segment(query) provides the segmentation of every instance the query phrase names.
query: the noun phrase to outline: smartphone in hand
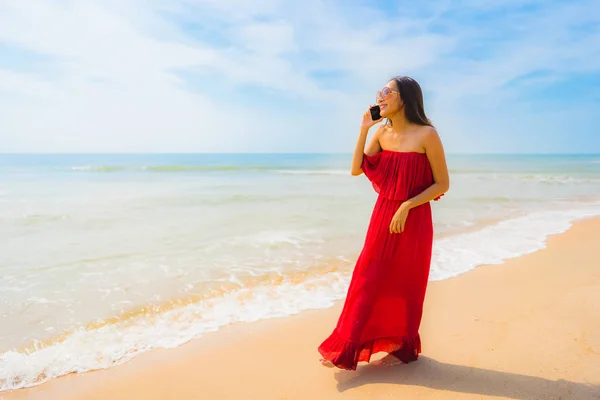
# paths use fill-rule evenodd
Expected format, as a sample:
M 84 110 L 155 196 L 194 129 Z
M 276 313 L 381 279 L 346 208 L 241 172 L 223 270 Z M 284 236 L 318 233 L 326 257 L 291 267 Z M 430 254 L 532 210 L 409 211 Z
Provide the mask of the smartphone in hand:
M 375 121 L 381 119 L 380 110 L 380 109 L 379 105 L 375 105 L 370 108 L 370 112 L 372 120 Z

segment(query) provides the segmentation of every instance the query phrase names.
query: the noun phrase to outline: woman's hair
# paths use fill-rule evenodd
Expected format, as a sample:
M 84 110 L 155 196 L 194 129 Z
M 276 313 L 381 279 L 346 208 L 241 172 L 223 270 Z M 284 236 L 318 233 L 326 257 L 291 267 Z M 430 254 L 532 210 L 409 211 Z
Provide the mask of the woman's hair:
M 424 106 L 422 90 L 419 84 L 412 78 L 405 76 L 399 76 L 391 79 L 396 82 L 397 87 L 400 94 L 399 94 L 404 103 L 405 109 L 405 115 L 408 121 L 416 125 L 429 126 L 433 126 L 431 122 L 427 117 L 424 110 Z M 391 122 L 388 118 L 388 121 L 391 125 Z

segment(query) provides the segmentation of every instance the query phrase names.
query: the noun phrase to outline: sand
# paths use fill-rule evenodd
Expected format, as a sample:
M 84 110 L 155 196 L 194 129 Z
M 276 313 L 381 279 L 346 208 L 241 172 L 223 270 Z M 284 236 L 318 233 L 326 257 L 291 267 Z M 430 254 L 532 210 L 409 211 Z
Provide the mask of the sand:
M 501 265 L 483 266 L 453 279 L 429 283 L 422 326 L 423 353 L 417 362 L 391 367 L 361 364 L 356 372 L 324 368 L 318 362 L 317 346 L 333 329 L 341 308 L 341 303 L 330 309 L 307 311 L 291 317 L 258 322 L 232 325 L 175 349 L 151 351 L 125 364 L 106 370 L 68 376 L 53 380 L 34 388 L 2 393 L 0 399 L 112 399 L 276 399 L 280 400 L 371 399 L 475 399 L 498 398 L 523 399 L 600 399 L 600 219 L 578 221 L 568 232 L 550 237 L 546 249 L 507 261 Z

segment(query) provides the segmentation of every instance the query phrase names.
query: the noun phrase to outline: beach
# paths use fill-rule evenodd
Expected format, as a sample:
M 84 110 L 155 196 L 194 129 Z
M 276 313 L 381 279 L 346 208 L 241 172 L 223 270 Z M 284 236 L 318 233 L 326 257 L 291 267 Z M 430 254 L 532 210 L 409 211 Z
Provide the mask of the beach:
M 104 370 L 65 376 L 32 388 L 0 393 L 1 399 L 240 399 L 390 399 L 394 398 L 427 399 L 473 399 L 496 398 L 525 399 L 600 399 L 600 246 L 600 217 L 577 221 L 567 232 L 550 236 L 544 249 L 494 265 L 484 265 L 457 277 L 429 283 L 422 326 L 423 352 L 417 362 L 390 367 L 362 363 L 355 372 L 324 368 L 318 362 L 317 346 L 334 327 L 342 304 L 338 301 L 333 308 L 306 311 L 292 316 L 249 323 L 236 323 L 174 349 L 150 351 L 127 363 Z

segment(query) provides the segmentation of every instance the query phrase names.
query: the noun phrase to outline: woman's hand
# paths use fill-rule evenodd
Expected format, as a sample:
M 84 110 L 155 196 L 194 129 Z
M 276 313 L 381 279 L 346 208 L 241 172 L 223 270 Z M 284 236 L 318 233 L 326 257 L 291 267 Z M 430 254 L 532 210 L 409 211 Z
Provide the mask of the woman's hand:
M 410 208 L 409 204 L 405 202 L 400 205 L 400 206 L 394 215 L 390 224 L 389 228 L 390 234 L 395 233 L 400 233 L 404 231 L 406 221 Z
M 383 119 L 383 117 L 375 121 L 373 121 L 371 116 L 370 109 L 370 108 L 374 106 L 375 105 L 371 105 L 363 115 L 361 126 L 363 128 L 369 129 Z

